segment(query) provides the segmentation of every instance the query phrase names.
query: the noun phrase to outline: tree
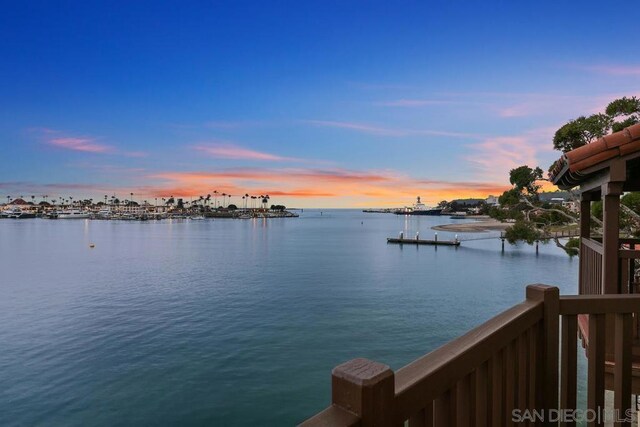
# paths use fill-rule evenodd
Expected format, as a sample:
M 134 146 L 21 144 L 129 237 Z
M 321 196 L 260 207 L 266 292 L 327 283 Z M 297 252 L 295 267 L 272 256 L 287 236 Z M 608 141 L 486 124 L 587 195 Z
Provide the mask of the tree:
M 599 138 L 606 135 L 612 131 L 617 132 L 627 127 L 640 122 L 640 100 L 635 97 L 625 97 L 615 100 L 608 104 L 604 113 L 594 114 L 588 117 L 582 116 L 570 121 L 556 131 L 553 140 L 553 144 L 554 148 L 565 153 L 584 145 L 590 143 Z
M 512 206 L 516 205 L 520 203 L 521 192 L 514 188 L 513 189 L 505 191 L 498 199 L 500 205 L 506 207 Z
M 594 114 L 588 117 L 582 116 L 569 122 L 556 131 L 553 140 L 554 148 L 563 152 L 567 152 L 589 143 L 607 134 L 612 126 L 613 122 L 612 118 L 605 114 Z
M 615 100 L 608 105 L 606 109 L 606 114 L 612 118 L 623 118 L 623 120 L 619 122 L 614 122 L 612 125 L 612 131 L 616 132 L 640 122 L 640 100 L 634 96 L 629 98 L 625 97 Z
M 626 206 L 630 209 L 635 212 L 640 212 L 640 192 L 632 192 L 624 195 L 621 199 L 621 203 Z
M 506 229 L 504 235 L 507 240 L 510 244 L 514 244 L 518 242 L 516 241 L 522 240 L 531 245 L 538 240 L 542 240 L 543 235 L 531 222 L 522 220 L 517 220 L 514 225 Z
M 524 165 L 517 168 L 510 170 L 510 182 L 520 194 L 525 189 L 529 195 L 535 195 L 540 188 L 535 182 L 542 179 L 543 172 L 541 168 L 537 167 L 534 170 L 526 165 Z

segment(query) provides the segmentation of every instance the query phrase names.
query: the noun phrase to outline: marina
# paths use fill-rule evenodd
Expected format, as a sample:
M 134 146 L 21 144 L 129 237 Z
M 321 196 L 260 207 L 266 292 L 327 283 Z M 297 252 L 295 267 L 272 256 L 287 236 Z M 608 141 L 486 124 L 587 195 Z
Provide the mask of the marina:
M 45 201 L 49 197 L 44 195 L 39 203 L 27 202 L 22 198 L 12 199 L 8 196 L 8 202 L 0 206 L 0 219 L 28 219 L 39 218 L 57 220 L 81 220 L 85 219 L 98 220 L 153 221 L 169 219 L 180 219 L 199 220 L 220 218 L 241 219 L 266 218 L 296 218 L 298 214 L 287 210 L 282 205 L 274 205 L 267 207 L 268 196 L 261 196 L 262 206 L 249 206 L 246 202 L 241 209 L 230 203 L 226 206 L 209 205 L 207 198 L 201 198 L 199 203 L 195 201 L 185 201 L 181 199 L 167 198 L 167 202 L 162 204 L 150 204 L 146 200 L 141 203 L 127 200 L 121 203 L 114 195 L 109 201 L 105 195 L 104 201 L 95 203 L 90 199 L 74 201 L 70 199 L 62 200 L 58 203 Z M 243 201 L 248 197 L 242 196 Z M 36 200 L 34 195 L 31 200 Z

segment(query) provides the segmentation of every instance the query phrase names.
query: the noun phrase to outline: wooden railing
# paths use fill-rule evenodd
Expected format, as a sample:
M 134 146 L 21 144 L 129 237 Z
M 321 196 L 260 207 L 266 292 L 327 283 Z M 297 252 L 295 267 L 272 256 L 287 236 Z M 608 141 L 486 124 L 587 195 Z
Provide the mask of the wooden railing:
M 602 243 L 592 239 L 582 237 L 580 245 L 580 255 L 579 262 L 580 266 L 579 275 L 579 295 L 599 295 L 603 293 L 602 282 L 602 267 L 603 247 Z
M 355 359 L 338 366 L 332 371 L 332 406 L 304 422 L 301 426 L 400 426 L 407 422 L 410 427 L 462 425 L 509 425 L 527 410 L 542 416 L 552 409 L 576 409 L 577 396 L 577 315 L 589 314 L 588 349 L 588 409 L 604 409 L 605 367 L 605 315 L 613 315 L 615 319 L 615 360 L 614 377 L 615 407 L 624 415 L 631 403 L 631 370 L 632 326 L 631 313 L 638 310 L 640 299 L 639 295 L 559 296 L 558 288 L 541 285 L 527 286 L 526 300 L 471 331 L 395 372 L 385 365 L 365 359 Z M 545 424 L 552 424 L 547 417 Z

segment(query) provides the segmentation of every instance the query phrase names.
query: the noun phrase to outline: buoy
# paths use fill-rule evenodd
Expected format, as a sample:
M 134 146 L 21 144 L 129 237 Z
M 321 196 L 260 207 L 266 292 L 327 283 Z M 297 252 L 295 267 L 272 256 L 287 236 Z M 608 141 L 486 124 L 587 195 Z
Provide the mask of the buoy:
M 89 246 L 90 248 L 94 248 L 95 246 L 95 244 L 90 244 Z

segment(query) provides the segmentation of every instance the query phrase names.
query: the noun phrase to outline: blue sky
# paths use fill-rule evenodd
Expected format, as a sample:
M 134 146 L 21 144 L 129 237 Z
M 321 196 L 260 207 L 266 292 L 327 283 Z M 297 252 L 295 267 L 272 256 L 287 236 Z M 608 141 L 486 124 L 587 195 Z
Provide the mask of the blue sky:
M 395 206 L 409 204 L 418 194 L 431 203 L 456 197 L 476 197 L 502 191 L 508 186 L 508 169 L 523 164 L 547 166 L 560 155 L 551 149 L 552 132 L 569 119 L 602 110 L 609 101 L 624 95 L 640 95 L 640 62 L 637 57 L 637 31 L 623 17 L 638 7 L 633 2 L 428 2 L 46 2 L 4 2 L 0 16 L 0 145 L 1 149 L 0 196 L 32 195 L 101 197 L 105 194 L 127 195 L 133 191 L 141 200 L 171 195 L 189 197 L 220 191 L 232 194 L 270 194 L 273 202 L 296 206 Z

